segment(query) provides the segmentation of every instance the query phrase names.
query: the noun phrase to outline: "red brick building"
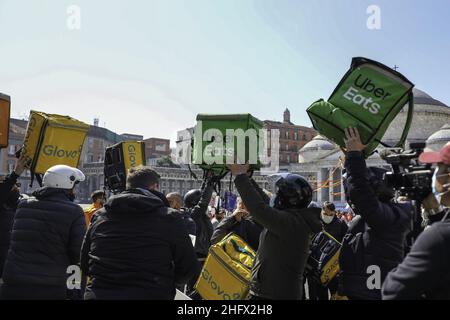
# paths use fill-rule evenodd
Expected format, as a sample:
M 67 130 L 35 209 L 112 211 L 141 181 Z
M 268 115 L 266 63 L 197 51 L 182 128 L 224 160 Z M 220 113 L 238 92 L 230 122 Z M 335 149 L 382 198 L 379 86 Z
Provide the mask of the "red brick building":
M 280 138 L 279 140 L 280 144 L 279 148 L 280 156 L 279 160 L 281 165 L 286 165 L 290 163 L 298 163 L 298 151 L 318 133 L 312 128 L 293 124 L 290 119 L 290 111 L 286 108 L 283 115 L 283 122 L 280 122 L 268 120 L 264 121 L 264 128 L 270 131 L 272 129 L 278 129 L 280 134 Z
M 147 164 L 153 164 L 151 160 L 152 159 L 156 159 L 168 156 L 172 155 L 171 154 L 170 143 L 169 139 L 154 138 L 151 138 L 144 140 L 145 144 L 145 151 L 147 160 Z

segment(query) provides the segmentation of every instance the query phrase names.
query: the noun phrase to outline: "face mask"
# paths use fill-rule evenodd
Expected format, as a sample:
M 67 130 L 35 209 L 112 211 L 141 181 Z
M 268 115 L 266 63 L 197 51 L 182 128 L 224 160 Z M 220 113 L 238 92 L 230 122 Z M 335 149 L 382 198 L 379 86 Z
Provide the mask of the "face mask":
M 332 221 L 334 217 L 335 216 L 330 216 L 324 215 L 322 212 L 321 215 L 322 221 L 326 224 L 330 224 Z

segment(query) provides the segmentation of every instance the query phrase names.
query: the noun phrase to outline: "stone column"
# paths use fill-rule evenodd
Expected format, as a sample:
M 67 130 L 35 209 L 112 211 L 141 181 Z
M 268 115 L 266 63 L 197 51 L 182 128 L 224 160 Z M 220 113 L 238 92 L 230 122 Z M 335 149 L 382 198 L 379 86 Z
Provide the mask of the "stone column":
M 334 174 L 333 172 L 334 168 L 330 168 L 329 171 L 329 176 L 328 174 L 329 180 L 329 184 L 328 182 L 329 189 L 328 187 L 328 192 L 329 198 L 328 196 L 328 201 L 333 202 L 334 202 L 334 188 L 333 183 L 334 185 Z
M 345 202 L 346 201 L 345 194 L 344 186 L 343 184 L 342 169 L 340 169 L 340 173 L 341 185 L 340 183 L 341 196 L 340 198 L 342 202 Z
M 319 188 L 321 186 L 322 180 L 322 170 L 320 167 L 317 172 L 317 180 L 316 178 L 317 183 L 316 184 L 316 188 Z M 320 189 L 316 191 L 317 195 L 317 201 L 319 204 L 322 203 L 322 190 Z

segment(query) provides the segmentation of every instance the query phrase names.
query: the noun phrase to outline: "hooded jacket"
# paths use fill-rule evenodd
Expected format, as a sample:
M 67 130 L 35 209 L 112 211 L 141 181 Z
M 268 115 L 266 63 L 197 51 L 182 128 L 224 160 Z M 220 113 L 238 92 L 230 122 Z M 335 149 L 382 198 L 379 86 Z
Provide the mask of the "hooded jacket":
M 249 212 L 258 223 L 264 227 L 260 237 L 260 242 L 252 273 L 251 294 L 260 298 L 271 299 L 298 300 L 302 298 L 303 290 L 303 275 L 308 255 L 312 235 L 321 230 L 320 209 L 314 208 L 280 210 L 270 207 L 261 196 L 247 175 L 243 174 L 235 177 L 235 184 L 242 199 Z
M 65 290 L 68 276 L 66 267 L 79 263 L 79 254 L 86 227 L 82 208 L 70 200 L 65 190 L 45 187 L 34 192 L 33 197 L 20 202 L 17 209 L 11 234 L 11 242 L 4 268 L 3 279 L 6 285 L 21 286 L 40 286 L 44 287 L 52 286 L 61 288 Z
M 138 189 L 126 191 L 109 199 L 103 208 L 98 211 L 95 221 L 91 222 L 82 246 L 81 257 L 81 263 L 82 271 L 91 278 L 87 287 L 85 297 L 89 299 L 173 299 L 175 295 L 175 285 L 187 282 L 194 273 L 197 267 L 197 261 L 193 247 L 182 219 L 175 214 L 168 214 L 168 209 L 160 198 L 150 192 Z

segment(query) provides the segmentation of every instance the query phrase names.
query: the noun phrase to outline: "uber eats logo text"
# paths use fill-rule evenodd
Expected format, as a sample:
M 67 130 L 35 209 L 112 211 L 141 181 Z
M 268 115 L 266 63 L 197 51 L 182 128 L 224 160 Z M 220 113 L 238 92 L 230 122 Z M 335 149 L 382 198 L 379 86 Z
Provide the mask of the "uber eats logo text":
M 221 288 L 220 284 L 219 284 L 213 279 L 213 275 L 210 274 L 207 269 L 203 269 L 202 274 L 202 278 L 206 281 L 207 285 L 213 292 L 215 294 L 221 297 L 222 300 L 239 300 L 243 298 L 239 292 L 232 293 L 230 292 L 225 292 L 224 288 Z
M 43 151 L 44 155 L 49 156 L 60 158 L 71 158 L 75 159 L 79 156 L 79 151 L 77 150 L 67 150 L 58 146 L 54 145 L 46 145 L 43 147 Z
M 378 87 L 374 81 L 360 74 L 355 80 L 352 86 L 344 93 L 343 97 L 348 100 L 366 109 L 373 114 L 378 114 L 381 108 L 380 104 L 375 102 L 374 99 L 375 97 L 377 101 L 383 100 L 392 95 L 384 89 L 380 87 Z M 366 96 L 369 94 L 371 96 Z

